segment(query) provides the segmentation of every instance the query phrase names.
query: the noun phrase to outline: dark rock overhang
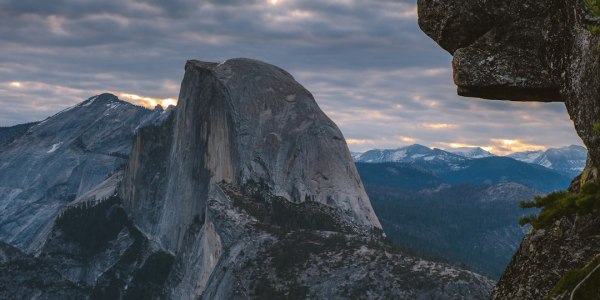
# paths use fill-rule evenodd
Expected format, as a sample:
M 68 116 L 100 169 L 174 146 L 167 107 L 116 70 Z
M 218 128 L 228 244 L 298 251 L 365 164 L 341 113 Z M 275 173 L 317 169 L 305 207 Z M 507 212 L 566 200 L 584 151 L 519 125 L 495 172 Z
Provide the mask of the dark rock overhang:
M 563 45 L 551 32 L 555 32 L 552 19 L 559 18 L 558 1 L 480 1 L 466 1 L 418 0 L 419 24 L 422 30 L 443 48 L 453 55 L 454 81 L 458 88 L 458 94 L 462 96 L 501 100 L 549 102 L 563 102 L 560 93 L 560 55 Z

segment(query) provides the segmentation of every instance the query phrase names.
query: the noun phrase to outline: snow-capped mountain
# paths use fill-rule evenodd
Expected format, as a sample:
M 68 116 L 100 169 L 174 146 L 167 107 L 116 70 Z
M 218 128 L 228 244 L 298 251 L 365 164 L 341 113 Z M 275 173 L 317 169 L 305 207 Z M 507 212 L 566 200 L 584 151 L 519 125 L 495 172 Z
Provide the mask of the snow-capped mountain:
M 359 155 L 353 157 L 356 162 L 374 163 L 393 162 L 404 162 L 427 161 L 436 161 L 457 162 L 464 161 L 468 158 L 435 148 L 431 149 L 432 148 L 417 144 L 412 145 L 395 149 L 376 149 L 367 151 Z
M 506 156 L 520 161 L 521 161 L 529 163 L 533 163 L 545 152 L 541 150 L 536 150 L 538 151 L 532 151 L 516 152 L 508 155 Z
M 458 163 L 474 159 L 478 159 L 497 156 L 479 147 L 466 147 L 443 150 L 435 148 L 431 148 L 417 144 L 412 145 L 395 149 L 376 149 L 367 151 L 363 153 L 357 152 L 352 152 L 352 157 L 356 162 L 369 163 L 400 162 L 404 163 L 421 162 L 437 162 Z M 539 165 L 562 173 L 571 177 L 578 175 L 585 167 L 587 155 L 587 148 L 575 145 L 558 148 L 550 148 L 545 151 L 532 151 L 516 152 L 505 156 L 513 159 L 527 163 Z
M 488 157 L 495 156 L 497 156 L 485 150 L 480 147 L 460 147 L 458 148 L 454 148 L 448 149 L 445 151 L 455 154 L 468 158 L 470 158 L 474 159 Z
M 587 155 L 587 149 L 584 147 L 575 145 L 558 148 L 550 148 L 545 151 L 534 151 L 518 152 L 508 155 L 508 157 L 525 162 L 541 165 L 547 168 L 555 170 L 574 176 L 581 172 L 585 166 Z
M 350 152 L 352 157 L 352 159 L 356 161 L 363 153 L 364 152 Z

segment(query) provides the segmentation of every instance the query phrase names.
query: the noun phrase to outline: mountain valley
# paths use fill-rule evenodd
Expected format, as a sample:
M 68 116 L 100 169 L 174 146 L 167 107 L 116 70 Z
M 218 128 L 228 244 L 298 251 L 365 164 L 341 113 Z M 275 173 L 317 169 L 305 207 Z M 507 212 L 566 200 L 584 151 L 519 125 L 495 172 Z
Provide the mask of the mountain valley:
M 521 228 L 519 221 L 520 217 L 538 213 L 536 209 L 525 210 L 519 207 L 519 203 L 550 192 L 568 188 L 572 178 L 560 171 L 547 168 L 534 163 L 493 155 L 480 148 L 460 149 L 454 153 L 418 145 L 413 145 L 397 149 L 368 151 L 362 154 L 354 154 L 356 165 L 375 210 L 388 237 L 398 245 L 418 253 L 462 265 L 472 270 L 497 279 L 502 273 L 529 227 Z M 557 149 L 550 149 L 537 155 L 572 149 L 579 150 L 578 145 Z

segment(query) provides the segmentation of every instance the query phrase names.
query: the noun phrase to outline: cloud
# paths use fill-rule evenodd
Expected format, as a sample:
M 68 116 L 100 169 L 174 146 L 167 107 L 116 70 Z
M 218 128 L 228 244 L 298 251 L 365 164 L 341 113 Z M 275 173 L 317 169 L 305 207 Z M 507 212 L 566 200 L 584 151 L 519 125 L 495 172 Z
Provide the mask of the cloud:
M 91 91 L 72 88 L 67 86 L 55 85 L 50 85 L 43 83 L 31 81 L 7 82 L 0 81 L 0 112 L 0 126 L 6 126 L 33 121 L 42 120 L 65 108 L 76 104 L 84 100 L 90 92 L 93 94 L 98 94 L 100 90 Z
M 547 147 L 543 145 L 528 144 L 519 140 L 505 139 L 491 139 L 492 144 L 491 147 L 491 151 L 500 154 L 507 154 L 515 152 L 519 152 L 531 150 L 545 150 Z
M 445 147 L 440 147 L 441 149 L 470 148 L 476 148 L 478 147 L 483 149 L 484 150 L 489 152 L 494 150 L 494 148 L 489 146 L 477 145 L 468 144 L 460 143 L 437 143 L 440 145 L 445 145 Z
M 412 144 L 416 143 L 420 140 L 414 137 L 404 136 L 388 136 L 384 138 L 368 139 L 357 139 L 351 138 L 347 139 L 347 143 L 351 148 L 357 148 L 359 152 L 371 149 L 378 148 L 382 148 L 386 149 L 391 148 L 398 148 L 398 145 L 407 144 Z
M 422 125 L 426 128 L 434 130 L 445 130 L 455 128 L 457 127 L 457 125 L 444 123 L 426 123 Z
M 52 85 L 40 82 L 26 81 L 21 82 L 0 82 L 0 104 L 3 108 L 0 112 L 0 127 L 33 121 L 37 121 L 42 120 L 66 108 L 77 104 L 86 99 L 91 95 L 95 95 L 106 92 L 112 93 L 116 95 L 121 99 L 137 105 L 153 108 L 157 105 L 161 105 L 165 108 L 171 105 L 175 105 L 177 100 L 173 98 L 155 98 L 120 92 L 115 90 L 108 90 L 80 89 L 59 85 Z M 38 97 L 32 98 L 31 95 L 43 95 L 43 97 Z M 24 120 L 23 115 L 29 116 Z
M 273 6 L 269 0 L 178 0 L 174 1 L 110 0 L 101 1 L 83 0 L 36 1 L 32 0 L 0 0 L 0 106 L 0 125 L 9 125 L 41 119 L 100 92 L 134 95 L 140 99 L 123 96 L 133 102 L 148 105 L 177 97 L 185 61 L 192 58 L 208 61 L 221 61 L 234 57 L 250 57 L 266 61 L 286 69 L 313 93 L 323 110 L 339 125 L 353 150 L 388 147 L 393 148 L 416 142 L 441 147 L 450 143 L 506 147 L 489 139 L 519 140 L 527 146 L 558 146 L 575 143 L 580 144 L 563 104 L 518 103 L 459 98 L 452 82 L 450 57 L 418 29 L 414 0 L 383 0 L 367 1 L 345 0 L 280 0 Z

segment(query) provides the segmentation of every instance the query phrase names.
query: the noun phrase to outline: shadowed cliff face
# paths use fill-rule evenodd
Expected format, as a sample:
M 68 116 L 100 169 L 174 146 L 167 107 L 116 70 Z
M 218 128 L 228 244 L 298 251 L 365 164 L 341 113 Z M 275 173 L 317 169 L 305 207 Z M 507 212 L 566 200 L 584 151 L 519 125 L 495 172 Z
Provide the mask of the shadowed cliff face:
M 588 31 L 589 26 L 599 26 L 600 19 L 593 16 L 583 0 L 527 0 L 513 1 L 469 0 L 463 1 L 441 0 L 418 0 L 419 24 L 425 33 L 453 55 L 454 80 L 457 86 L 459 95 L 492 99 L 528 101 L 559 101 L 564 102 L 577 131 L 588 149 L 588 160 L 584 172 L 573 181 L 569 191 L 576 192 L 585 182 L 597 179 L 597 170 L 600 165 L 600 134 L 593 130 L 594 125 L 600 123 L 600 35 Z M 599 241 L 597 212 L 572 214 L 560 218 L 546 228 L 539 228 L 530 231 L 494 291 L 492 299 L 541 299 L 547 296 L 567 271 L 582 268 L 600 254 Z M 569 297 L 574 291 L 567 290 L 557 298 Z

